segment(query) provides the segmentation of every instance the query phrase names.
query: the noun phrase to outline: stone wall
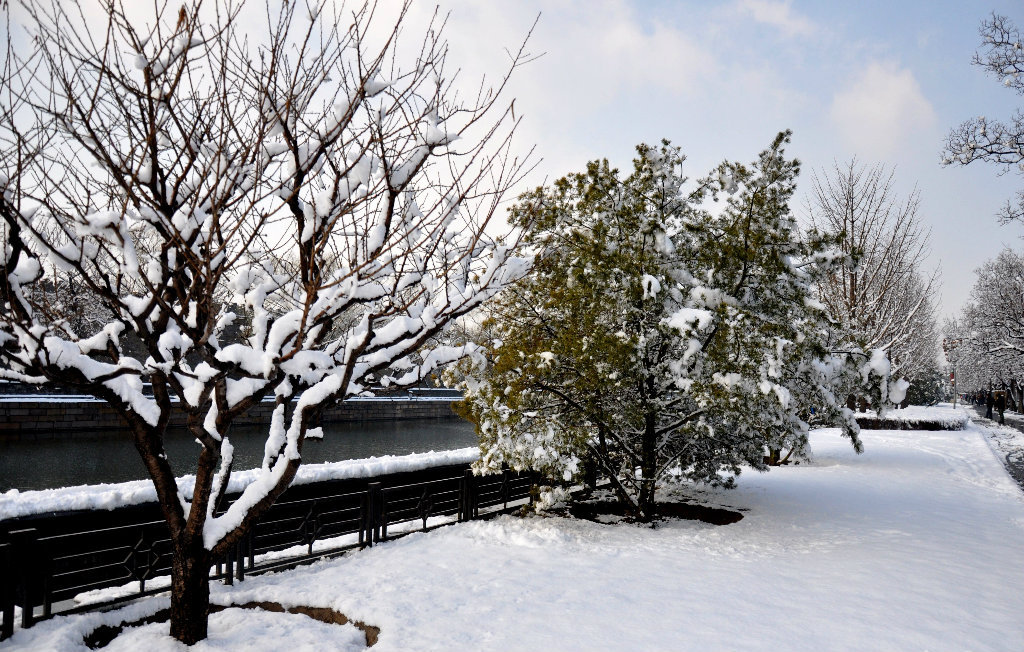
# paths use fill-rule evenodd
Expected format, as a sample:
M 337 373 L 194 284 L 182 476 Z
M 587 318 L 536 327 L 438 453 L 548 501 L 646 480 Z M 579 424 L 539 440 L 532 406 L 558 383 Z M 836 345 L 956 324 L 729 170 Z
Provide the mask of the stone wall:
M 125 428 L 124 420 L 107 404 L 99 400 L 80 397 L 6 397 L 0 400 L 0 439 L 67 437 L 78 431 L 120 430 Z M 418 398 L 363 398 L 351 399 L 325 412 L 322 421 L 326 423 L 396 420 L 457 418 L 451 406 L 457 398 Z M 239 426 L 268 424 L 274 406 L 273 402 L 265 402 L 234 422 Z M 172 418 L 171 427 L 184 426 L 184 414 L 176 413 Z

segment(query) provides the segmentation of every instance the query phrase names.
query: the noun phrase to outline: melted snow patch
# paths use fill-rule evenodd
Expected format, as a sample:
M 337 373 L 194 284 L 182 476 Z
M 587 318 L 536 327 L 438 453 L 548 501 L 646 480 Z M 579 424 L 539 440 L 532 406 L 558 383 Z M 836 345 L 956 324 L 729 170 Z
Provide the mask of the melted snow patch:
M 150 652 L 201 652 L 217 650 L 244 650 L 248 652 L 278 652 L 286 647 L 293 650 L 327 650 L 343 652 L 366 649 L 365 634 L 352 624 L 340 625 L 322 623 L 302 614 L 269 612 L 258 609 L 229 608 L 209 616 L 209 637 L 190 647 L 183 644 L 169 636 L 167 623 L 156 623 L 126 629 L 105 648 L 109 652 L 136 652 L 141 649 Z

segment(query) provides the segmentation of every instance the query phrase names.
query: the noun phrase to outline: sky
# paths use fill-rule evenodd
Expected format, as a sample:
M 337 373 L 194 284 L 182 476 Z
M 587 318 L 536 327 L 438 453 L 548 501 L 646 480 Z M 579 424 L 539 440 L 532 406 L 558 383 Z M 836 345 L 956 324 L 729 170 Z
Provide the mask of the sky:
M 522 122 L 518 138 L 523 150 L 535 144 L 540 163 L 524 187 L 528 188 L 582 169 L 589 160 L 604 158 L 626 169 L 638 143 L 669 139 L 688 155 L 688 176 L 700 177 L 722 160 L 751 161 L 781 129 L 794 130 L 788 153 L 802 160 L 803 171 L 793 209 L 802 217 L 812 176 L 852 160 L 894 168 L 897 196 L 904 201 L 915 190 L 920 193 L 919 219 L 931 232 L 931 251 L 924 267 L 941 269 L 939 317 L 955 316 L 970 294 L 976 268 L 1005 247 L 1021 248 L 1024 225 L 999 226 L 995 214 L 1024 184 L 1024 178 L 978 162 L 968 167 L 941 167 L 942 144 L 950 129 L 973 116 L 1008 119 L 1024 100 L 970 62 L 980 44 L 979 23 L 994 11 L 1024 25 L 1024 6 L 1006 0 L 811 2 L 797 0 L 663 1 L 617 0 L 441 0 L 441 10 L 450 12 L 448 33 L 452 64 L 461 67 L 464 80 L 499 74 L 536 19 L 526 50 L 540 57 L 515 72 L 509 91 Z M 433 11 L 434 4 L 420 2 L 409 17 L 411 28 Z
M 919 192 L 919 218 L 932 235 L 925 270 L 940 269 L 939 317 L 953 317 L 968 299 L 978 267 L 1005 247 L 1023 248 L 1024 225 L 999 226 L 995 213 L 1024 186 L 1024 177 L 979 162 L 967 167 L 941 167 L 942 144 L 949 130 L 969 118 L 1009 119 L 1024 100 L 970 62 L 980 43 L 979 22 L 995 11 L 1024 25 L 1024 6 L 1009 0 L 862 0 L 858 2 L 774 0 L 415 0 L 404 28 L 405 53 L 410 54 L 437 7 L 448 19 L 449 64 L 467 89 L 475 89 L 481 77 L 499 78 L 524 39 L 532 61 L 514 72 L 506 96 L 522 119 L 516 146 L 524 153 L 534 146 L 538 164 L 520 190 L 526 190 L 583 168 L 588 161 L 603 158 L 627 170 L 637 144 L 670 140 L 688 155 L 688 176 L 699 178 L 724 159 L 749 162 L 784 128 L 794 131 L 788 154 L 802 160 L 803 170 L 792 210 L 804 218 L 812 178 L 851 160 L 892 169 L 897 197 L 902 201 Z M 400 0 L 380 0 L 383 30 Z M 149 3 L 126 3 L 129 12 L 148 23 Z M 254 31 L 266 28 L 262 11 L 242 14 Z M 99 2 L 85 0 L 86 13 L 103 26 Z

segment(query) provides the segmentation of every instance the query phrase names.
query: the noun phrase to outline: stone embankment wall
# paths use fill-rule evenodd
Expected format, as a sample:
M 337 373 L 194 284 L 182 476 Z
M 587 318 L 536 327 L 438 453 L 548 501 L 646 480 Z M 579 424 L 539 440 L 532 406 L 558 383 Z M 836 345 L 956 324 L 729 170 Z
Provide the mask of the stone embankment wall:
M 8 396 L 0 398 L 0 439 L 31 439 L 72 436 L 76 432 L 93 432 L 107 430 L 123 430 L 126 426 L 120 416 L 105 402 L 83 397 L 68 397 Z M 458 397 L 442 397 L 360 398 L 347 400 L 324 413 L 322 423 L 395 420 L 456 418 L 451 405 Z M 240 426 L 269 424 L 274 406 L 273 402 L 265 402 L 233 423 Z M 185 414 L 177 413 L 172 418 L 171 427 L 184 427 Z

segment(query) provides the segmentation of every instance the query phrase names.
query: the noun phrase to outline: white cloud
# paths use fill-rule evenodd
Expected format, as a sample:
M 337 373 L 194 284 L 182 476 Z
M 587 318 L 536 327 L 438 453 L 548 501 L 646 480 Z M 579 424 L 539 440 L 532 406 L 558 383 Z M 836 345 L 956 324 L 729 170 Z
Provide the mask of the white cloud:
M 842 139 L 852 152 L 878 158 L 889 158 L 896 152 L 906 147 L 912 138 L 932 129 L 936 122 L 935 110 L 923 93 L 912 72 L 893 63 L 872 62 L 855 77 L 848 85 L 833 96 L 830 112 L 830 119 Z
M 554 90 L 569 99 L 582 91 L 588 96 L 607 97 L 651 86 L 682 92 L 693 90 L 700 79 L 714 67 L 713 57 L 678 27 L 656 19 L 646 20 L 640 8 L 625 0 L 563 0 L 559 2 L 536 0 L 513 3 L 480 3 L 473 0 L 447 0 L 441 7 L 452 10 L 449 34 L 459 42 L 452 45 L 485 59 L 493 59 L 496 44 L 507 46 L 520 42 L 531 17 L 541 15 L 529 49 L 547 53 L 538 65 L 530 68 L 523 74 L 541 78 Z
M 619 2 L 607 2 L 605 11 L 591 13 L 587 24 L 573 26 L 567 35 L 570 39 L 562 42 L 564 52 L 574 52 L 590 61 L 593 67 L 595 82 L 611 83 L 619 90 L 636 90 L 645 85 L 655 86 L 679 93 L 691 90 L 706 72 L 714 66 L 713 58 L 685 34 L 676 28 L 659 23 L 651 29 L 645 29 L 635 11 Z
M 516 71 L 507 90 L 524 122 L 519 133 L 521 143 L 538 143 L 543 162 L 536 178 L 537 182 L 580 169 L 587 161 L 601 156 L 632 155 L 632 146 L 643 140 L 674 135 L 668 129 L 651 136 L 651 123 L 661 120 L 684 124 L 688 105 L 708 102 L 707 84 L 721 72 L 717 60 L 701 42 L 692 23 L 653 17 L 642 4 L 623 0 L 525 0 L 514 2 L 480 2 L 476 0 L 442 0 L 441 12 L 451 12 L 448 27 L 452 64 L 462 69 L 461 81 L 471 84 L 485 73 L 492 75 L 509 63 L 505 49 L 518 47 L 537 14 L 541 17 L 526 49 L 533 54 L 545 53 L 540 59 Z M 417 24 L 433 5 L 415 3 L 409 24 Z
M 748 15 L 758 22 L 773 26 L 788 36 L 805 36 L 813 34 L 818 31 L 816 25 L 810 20 L 792 10 L 790 0 L 739 0 L 736 7 L 740 12 Z

